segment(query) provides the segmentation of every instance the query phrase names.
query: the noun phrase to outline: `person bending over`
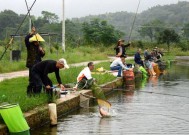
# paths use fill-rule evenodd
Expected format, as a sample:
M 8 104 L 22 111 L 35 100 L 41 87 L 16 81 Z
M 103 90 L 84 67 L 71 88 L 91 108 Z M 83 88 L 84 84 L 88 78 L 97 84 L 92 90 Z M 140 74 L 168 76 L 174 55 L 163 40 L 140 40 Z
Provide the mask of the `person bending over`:
M 48 75 L 49 73 L 53 73 L 54 72 L 56 76 L 57 81 L 62 91 L 63 90 L 65 89 L 63 84 L 62 83 L 59 73 L 59 69 L 66 68 L 64 69 L 68 69 L 70 67 L 67 64 L 66 60 L 63 58 L 62 58 L 57 61 L 51 60 L 46 60 L 36 64 L 36 65 L 33 66 L 32 71 L 32 77 L 33 81 L 35 84 L 36 88 L 34 93 L 39 94 L 41 92 L 43 85 L 45 86 L 47 93 L 53 94 L 52 93 L 51 91 L 50 91 L 53 85 L 51 80 L 49 79 Z
M 118 74 L 117 77 L 121 77 L 121 74 L 123 69 L 126 70 L 132 70 L 132 68 L 127 68 L 127 66 L 125 64 L 125 55 L 122 55 L 116 59 L 111 63 L 110 68 L 112 71 L 117 70 L 118 70 Z

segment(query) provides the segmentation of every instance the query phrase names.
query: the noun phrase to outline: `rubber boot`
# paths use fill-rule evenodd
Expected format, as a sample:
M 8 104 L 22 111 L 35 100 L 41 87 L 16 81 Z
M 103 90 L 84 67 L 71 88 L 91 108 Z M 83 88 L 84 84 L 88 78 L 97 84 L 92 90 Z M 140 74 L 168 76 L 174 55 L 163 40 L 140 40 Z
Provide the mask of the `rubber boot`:
M 27 87 L 27 96 L 30 97 L 32 96 L 33 91 L 33 87 L 29 85 Z
M 48 97 L 48 103 L 53 103 L 53 89 L 51 88 L 46 88 L 46 92 Z

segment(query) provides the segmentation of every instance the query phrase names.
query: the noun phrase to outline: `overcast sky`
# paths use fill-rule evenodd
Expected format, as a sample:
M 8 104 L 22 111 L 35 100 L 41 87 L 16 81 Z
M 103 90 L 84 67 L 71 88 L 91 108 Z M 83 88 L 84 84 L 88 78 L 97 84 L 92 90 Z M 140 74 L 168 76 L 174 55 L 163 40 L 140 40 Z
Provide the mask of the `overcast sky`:
M 65 2 L 65 18 L 81 17 L 89 15 L 94 15 L 106 13 L 113 12 L 121 11 L 136 12 L 137 6 L 139 2 L 139 0 L 64 0 Z M 41 15 L 41 11 L 46 11 L 54 13 L 60 17 L 61 19 L 62 17 L 62 0 L 36 0 L 36 2 L 31 12 L 32 15 L 39 16 Z M 27 12 L 26 3 L 25 5 L 25 0 L 0 0 L 0 11 L 7 9 L 13 10 L 15 12 L 19 14 L 26 14 Z M 140 12 L 157 5 L 161 5 L 174 4 L 178 3 L 178 1 L 189 1 L 189 0 L 141 0 L 140 4 L 139 11 Z M 29 6 L 31 6 L 34 1 L 35 0 L 27 0 Z

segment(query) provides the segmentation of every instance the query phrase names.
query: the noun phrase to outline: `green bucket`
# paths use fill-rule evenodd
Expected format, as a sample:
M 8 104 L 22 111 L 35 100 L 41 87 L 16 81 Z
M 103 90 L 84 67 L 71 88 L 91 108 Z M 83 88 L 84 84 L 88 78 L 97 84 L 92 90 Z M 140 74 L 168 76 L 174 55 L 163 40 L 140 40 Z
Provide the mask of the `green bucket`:
M 30 135 L 29 129 L 30 129 L 26 121 L 20 108 L 18 104 L 8 104 L 0 106 L 0 113 L 3 119 L 9 130 L 10 134 L 11 135 Z

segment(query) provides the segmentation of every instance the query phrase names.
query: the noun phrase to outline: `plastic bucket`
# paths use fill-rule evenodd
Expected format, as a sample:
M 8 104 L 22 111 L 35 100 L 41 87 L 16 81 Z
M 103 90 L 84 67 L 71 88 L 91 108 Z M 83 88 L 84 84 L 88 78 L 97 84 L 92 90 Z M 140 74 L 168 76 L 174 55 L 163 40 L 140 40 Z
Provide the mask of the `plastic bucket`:
M 160 74 L 160 71 L 158 65 L 154 65 L 156 66 L 153 66 L 154 71 L 156 74 Z
M 30 135 L 29 129 L 30 129 L 21 110 L 18 104 L 8 104 L 0 106 L 0 113 L 3 119 L 9 130 L 10 134 L 11 135 Z
M 125 70 L 123 72 L 123 78 L 126 85 L 132 85 L 136 82 L 135 81 L 134 78 L 135 80 L 134 76 L 134 72 L 133 71 Z
M 124 78 L 127 80 L 134 80 L 134 72 L 133 71 L 125 70 L 124 69 L 123 74 Z

